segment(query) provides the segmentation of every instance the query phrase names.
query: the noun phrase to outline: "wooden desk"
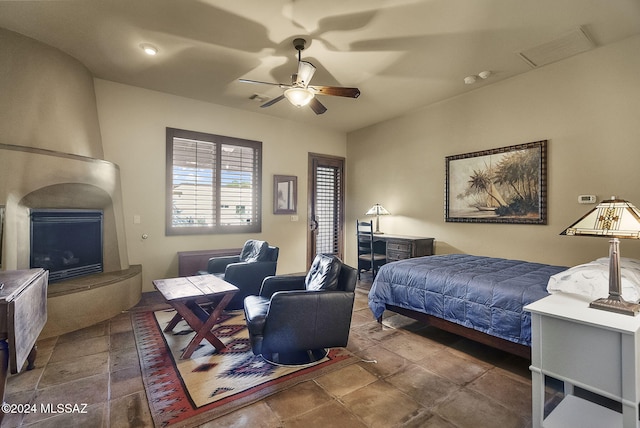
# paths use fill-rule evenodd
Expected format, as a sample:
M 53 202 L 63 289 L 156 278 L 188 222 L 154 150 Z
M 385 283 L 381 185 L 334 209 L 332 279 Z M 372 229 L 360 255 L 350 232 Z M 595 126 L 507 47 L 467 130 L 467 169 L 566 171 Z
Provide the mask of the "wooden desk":
M 153 281 L 154 286 L 163 296 L 169 304 L 176 309 L 177 313 L 164 329 L 165 332 L 171 331 L 183 318 L 196 333 L 181 355 L 182 360 L 189 358 L 203 339 L 207 339 L 216 349 L 221 350 L 226 347 L 211 331 L 225 308 L 239 288 L 213 275 L 200 275 L 196 276 L 162 279 Z M 213 304 L 207 311 L 200 305 L 205 304 Z
M 410 258 L 433 255 L 434 238 L 401 235 L 385 234 L 374 234 L 374 251 L 377 253 L 382 253 L 386 254 L 388 262 Z
M 0 283 L 3 284 L 0 293 L 0 394 L 3 401 L 6 382 L 7 368 L 14 374 L 20 372 L 27 361 L 27 370 L 33 369 L 36 356 L 36 341 L 47 320 L 47 301 L 48 271 L 38 268 L 39 269 L 17 270 L 0 272 Z M 4 414 L 0 413 L 0 421 Z

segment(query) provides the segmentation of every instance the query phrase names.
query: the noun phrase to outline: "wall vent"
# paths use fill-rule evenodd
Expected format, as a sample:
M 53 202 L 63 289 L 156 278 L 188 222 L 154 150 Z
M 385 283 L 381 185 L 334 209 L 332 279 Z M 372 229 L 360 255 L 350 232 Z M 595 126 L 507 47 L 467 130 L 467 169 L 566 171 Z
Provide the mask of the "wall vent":
M 553 40 L 517 53 L 520 58 L 533 68 L 540 67 L 572 56 L 586 51 L 591 49 L 596 46 L 582 27 L 577 28 L 564 34 Z

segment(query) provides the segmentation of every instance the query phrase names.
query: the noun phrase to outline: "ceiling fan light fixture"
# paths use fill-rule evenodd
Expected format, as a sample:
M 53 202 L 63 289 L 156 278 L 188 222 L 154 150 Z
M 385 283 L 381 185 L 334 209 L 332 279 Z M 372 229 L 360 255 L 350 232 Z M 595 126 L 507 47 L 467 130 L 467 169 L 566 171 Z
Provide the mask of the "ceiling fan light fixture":
M 315 95 L 323 95 L 356 98 L 360 95 L 359 89 L 354 87 L 320 86 L 308 86 L 317 68 L 312 63 L 301 60 L 301 52 L 304 48 L 306 41 L 301 38 L 296 38 L 293 42 L 295 48 L 298 52 L 298 65 L 297 72 L 292 75 L 291 84 L 274 83 L 243 79 L 239 79 L 240 82 L 265 85 L 276 86 L 280 88 L 287 88 L 282 94 L 260 105 L 260 108 L 266 108 L 286 98 L 292 105 L 299 108 L 308 105 L 317 116 L 325 113 L 327 109 L 319 100 L 315 98 Z M 253 95 L 250 99 L 256 99 L 258 95 Z
M 308 89 L 300 87 L 294 87 L 288 89 L 284 91 L 284 95 L 291 104 L 297 107 L 301 107 L 307 105 L 314 97 L 314 93 Z

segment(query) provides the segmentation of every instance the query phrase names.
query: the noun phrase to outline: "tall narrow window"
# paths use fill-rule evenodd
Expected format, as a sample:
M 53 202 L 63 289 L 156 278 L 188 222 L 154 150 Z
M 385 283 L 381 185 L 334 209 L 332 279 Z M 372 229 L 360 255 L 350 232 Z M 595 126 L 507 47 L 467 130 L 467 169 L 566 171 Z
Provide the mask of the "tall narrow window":
M 309 153 L 309 186 L 308 199 L 310 224 L 308 230 L 307 241 L 308 245 L 307 260 L 309 266 L 317 254 L 333 254 L 340 258 L 344 256 L 344 182 L 344 158 L 332 156 Z
M 166 148 L 167 152 L 167 182 L 166 235 L 220 233 L 245 233 L 261 231 L 261 142 L 171 128 L 167 128 Z
M 316 201 L 315 205 L 318 224 L 318 231 L 316 241 L 316 250 L 317 254 L 339 254 L 339 242 L 338 238 L 340 225 L 335 220 L 339 218 L 338 214 L 340 211 L 340 201 L 338 190 L 341 188 L 339 171 L 335 168 L 329 167 L 318 166 L 316 173 Z

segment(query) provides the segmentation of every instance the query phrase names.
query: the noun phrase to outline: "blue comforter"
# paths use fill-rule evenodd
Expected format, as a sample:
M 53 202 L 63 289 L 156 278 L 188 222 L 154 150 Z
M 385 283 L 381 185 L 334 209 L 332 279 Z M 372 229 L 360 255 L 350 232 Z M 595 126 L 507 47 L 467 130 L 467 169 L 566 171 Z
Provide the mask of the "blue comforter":
M 380 317 L 388 304 L 428 314 L 507 340 L 529 346 L 531 345 L 531 323 L 529 313 L 522 310 L 524 306 L 548 295 L 546 288 L 550 276 L 568 268 L 514 260 L 458 254 L 452 254 L 408 259 L 387 264 L 381 267 L 374 281 L 369 294 L 369 306 L 375 317 Z

